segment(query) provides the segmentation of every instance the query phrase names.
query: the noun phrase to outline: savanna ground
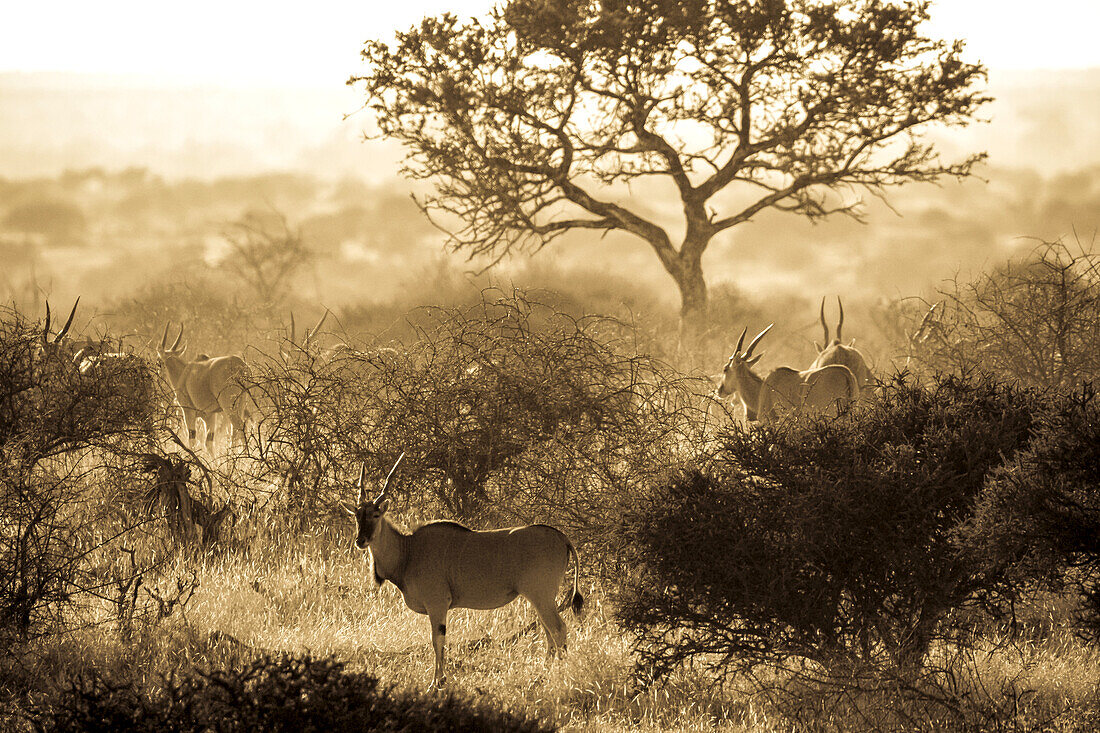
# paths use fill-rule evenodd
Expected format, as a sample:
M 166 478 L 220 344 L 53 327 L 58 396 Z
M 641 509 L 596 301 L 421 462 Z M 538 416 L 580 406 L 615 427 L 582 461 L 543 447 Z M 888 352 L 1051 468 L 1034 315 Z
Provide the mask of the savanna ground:
M 564 730 L 1093 730 L 1100 721 L 1100 651 L 1081 628 L 1080 549 L 1069 572 L 1026 566 L 1038 578 L 1010 576 L 1009 612 L 992 613 L 961 603 L 961 635 L 938 635 L 924 656 L 920 685 L 905 677 L 842 682 L 821 672 L 814 655 L 793 663 L 746 666 L 715 651 L 690 654 L 664 674 L 654 674 L 653 638 L 623 602 L 640 599 L 636 583 L 660 577 L 651 544 L 625 548 L 623 524 L 644 535 L 646 508 L 681 477 L 709 471 L 737 440 L 771 435 L 741 428 L 736 408 L 708 402 L 705 374 L 731 346 L 725 336 L 779 308 L 734 299 L 712 338 L 687 357 L 661 321 L 628 324 L 569 313 L 584 298 L 555 294 L 549 307 L 518 291 L 492 291 L 457 306 L 411 311 L 387 337 L 324 353 L 290 342 L 255 359 L 255 375 L 272 401 L 268 451 L 214 459 L 183 449 L 168 404 L 153 432 L 85 415 L 78 459 L 68 454 L 75 430 L 63 414 L 58 425 L 12 420 L 4 426 L 6 466 L 29 466 L 25 485 L 5 473 L 5 490 L 55 478 L 77 490 L 52 507 L 61 523 L 50 538 L 95 537 L 86 564 L 31 610 L 43 612 L 7 635 L 1 682 L 6 727 L 49 726 L 49 710 L 91 675 L 153 694 L 186 669 L 235 670 L 266 654 L 331 658 L 381 680 L 390 692 L 420 693 L 430 681 L 433 660 L 427 619 L 408 610 L 393 585 L 376 586 L 367 553 L 352 548 L 353 520 L 337 506 L 360 459 L 377 475 L 404 448 L 414 468 L 398 475 L 395 519 L 406 530 L 425 518 L 456 517 L 479 529 L 542 520 L 564 527 L 579 547 L 585 608 L 579 620 L 566 612 L 570 651 L 553 660 L 525 600 L 491 612 L 456 610 L 448 617 L 448 691 L 465 700 Z M 878 350 L 880 378 L 889 374 L 887 353 L 931 384 L 939 371 L 962 373 L 984 365 L 1006 382 L 1071 393 L 1097 372 L 1087 327 L 1100 305 L 1094 255 L 1056 244 L 940 295 L 944 305 L 931 312 L 907 302 L 864 312 Z M 230 506 L 234 520 L 181 533 L 178 506 L 149 504 L 159 486 L 133 458 L 158 450 L 191 466 L 187 489 L 205 506 Z M 1022 349 L 1010 339 L 1024 331 L 1032 341 L 1052 325 L 1065 350 L 1049 353 L 1066 381 L 1040 384 L 1050 366 L 1019 359 Z M 122 323 L 162 321 L 165 292 L 152 291 L 119 307 Z M 712 566 L 741 549 L 739 534 L 704 521 Z M 5 344 L 36 338 L 41 324 L 10 313 Z M 752 617 L 733 587 L 716 589 L 720 612 Z M 1072 293 L 1075 313 L 1051 320 L 1049 303 Z M 682 591 L 667 578 L 646 588 L 659 599 Z M 1010 307 L 1016 328 L 998 330 L 996 314 Z M 1094 502 L 1096 477 L 1085 473 L 1080 479 Z M 923 470 L 921 459 L 904 471 L 904 481 Z M 757 555 L 762 578 L 775 558 Z M 966 528 L 973 499 L 966 499 L 960 527 Z M 833 487 L 821 463 L 820 487 Z M 23 448 L 39 439 L 54 450 Z M 782 541 L 798 542 L 805 523 Z M 772 602 L 782 618 L 782 587 Z M 22 362 L 5 360 L 10 378 Z
M 408 611 L 394 586 L 375 587 L 365 554 L 352 549 L 350 519 L 335 520 L 330 530 L 298 535 L 280 531 L 254 540 L 249 553 L 212 553 L 179 562 L 172 570 L 195 570 L 199 585 L 192 600 L 172 620 L 126 644 L 108 627 L 85 629 L 35 643 L 20 659 L 18 677 L 61 680 L 84 667 L 163 674 L 197 662 L 231 667 L 259 651 L 331 656 L 413 692 L 426 688 L 433 663 L 426 618 Z M 630 640 L 616 624 L 611 603 L 598 582 L 583 582 L 587 605 L 580 621 L 567 615 L 571 649 L 562 659 L 548 659 L 543 635 L 530 628 L 535 616 L 523 600 L 491 612 L 453 611 L 448 619 L 450 687 L 453 691 L 567 730 L 665 731 L 676 730 L 784 731 L 792 729 L 791 702 L 754 694 L 755 682 L 733 679 L 719 685 L 702 670 L 683 669 L 659 684 L 643 684 L 637 677 Z M 974 652 L 973 678 L 960 682 L 977 698 L 988 697 L 990 707 L 1018 707 L 1003 726 L 1015 730 L 1089 730 L 1096 721 L 1100 680 L 1100 653 L 1072 633 L 1058 598 L 1045 598 L 1026 610 L 1034 630 L 1028 638 L 990 636 Z M 823 729 L 876 729 L 876 721 L 849 710 L 813 711 Z

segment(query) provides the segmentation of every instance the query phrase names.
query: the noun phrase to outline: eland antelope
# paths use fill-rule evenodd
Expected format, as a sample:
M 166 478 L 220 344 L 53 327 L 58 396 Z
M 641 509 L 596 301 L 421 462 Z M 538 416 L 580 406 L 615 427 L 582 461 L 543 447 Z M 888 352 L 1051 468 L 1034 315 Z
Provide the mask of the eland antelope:
M 545 631 L 550 652 L 555 655 L 566 649 L 566 629 L 560 613 L 569 604 L 577 615 L 584 601 L 578 589 L 579 558 L 574 547 L 560 530 L 539 524 L 504 529 L 476 531 L 454 522 L 438 521 L 426 524 L 406 535 L 395 527 L 386 515 L 390 503 L 386 493 L 394 472 L 404 456 L 403 452 L 388 474 L 377 497 L 368 500 L 364 485 L 366 463 L 362 464 L 357 484 L 358 496 L 356 505 L 343 504 L 343 508 L 357 519 L 357 533 L 353 544 L 360 549 L 370 549 L 376 583 L 391 581 L 401 592 L 408 608 L 429 618 L 436 667 L 431 689 L 445 685 L 444 652 L 447 613 L 452 607 L 488 610 L 504 606 L 521 594 L 531 603 Z M 574 560 L 573 591 L 559 607 L 554 600 L 567 570 L 570 555 Z
M 42 355 L 49 359 L 68 356 L 72 353 L 73 346 L 72 341 L 68 336 L 80 299 L 78 296 L 66 321 L 62 328 L 55 334 L 51 332 L 51 313 L 48 299 L 45 303 L 45 317 L 43 329 L 41 336 L 40 347 Z
M 747 420 L 773 422 L 781 413 L 837 410 L 843 408 L 859 397 L 859 387 L 853 374 L 846 366 L 836 364 L 800 372 L 788 367 L 778 367 L 765 377 L 758 375 L 752 368 L 764 354 L 752 355 L 753 349 L 775 324 L 771 324 L 758 334 L 742 353 L 741 349 L 748 329 L 743 330 L 736 347 L 727 364 L 717 393 L 722 398 L 736 392 L 744 407 Z
M 288 336 L 285 343 L 280 346 L 280 352 L 284 359 L 290 358 L 295 351 L 305 354 L 310 354 L 311 350 L 314 345 L 314 339 L 329 315 L 329 311 L 326 307 L 326 309 L 315 326 L 307 331 L 301 343 L 297 342 L 296 326 L 293 311 L 290 315 L 290 326 Z
M 824 333 L 824 341 L 820 345 L 814 342 L 819 354 L 809 368 L 812 370 L 836 364 L 845 366 L 855 377 L 861 391 L 866 390 L 876 382 L 863 354 L 852 345 L 854 341 L 846 345 L 841 342 L 844 314 L 841 298 L 837 295 L 839 315 L 835 338 L 829 339 L 829 329 L 825 317 L 825 297 L 821 300 L 820 318 Z
M 183 325 L 170 348 L 167 344 L 169 325 L 167 323 L 157 352 L 167 373 L 168 380 L 183 411 L 188 433 L 188 447 L 192 446 L 196 438 L 196 419 L 202 418 L 207 427 L 206 446 L 209 453 L 213 454 L 216 416 L 220 414 L 231 423 L 233 434 L 233 442 L 242 446 L 245 442 L 245 426 L 252 413 L 251 398 L 243 381 L 250 374 L 246 363 L 236 355 L 213 357 L 202 355 L 195 361 L 185 361 L 183 355 L 187 347 L 179 345 L 183 335 Z

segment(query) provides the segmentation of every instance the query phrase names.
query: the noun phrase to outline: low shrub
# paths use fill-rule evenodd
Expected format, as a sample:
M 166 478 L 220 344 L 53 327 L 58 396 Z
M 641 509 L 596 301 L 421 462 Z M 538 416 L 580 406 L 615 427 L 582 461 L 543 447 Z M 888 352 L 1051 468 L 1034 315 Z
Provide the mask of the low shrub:
M 549 727 L 521 715 L 497 709 L 487 702 L 475 702 L 455 695 L 429 696 L 386 688 L 372 674 L 348 672 L 340 662 L 303 656 L 262 656 L 238 668 L 194 669 L 184 673 L 145 681 L 108 679 L 94 670 L 75 677 L 50 708 L 37 710 L 31 721 L 41 729 L 56 731 L 110 730 L 118 732 L 211 731 L 224 732 L 247 731 L 343 731 L 347 733 L 384 730 L 417 731 L 550 731 Z

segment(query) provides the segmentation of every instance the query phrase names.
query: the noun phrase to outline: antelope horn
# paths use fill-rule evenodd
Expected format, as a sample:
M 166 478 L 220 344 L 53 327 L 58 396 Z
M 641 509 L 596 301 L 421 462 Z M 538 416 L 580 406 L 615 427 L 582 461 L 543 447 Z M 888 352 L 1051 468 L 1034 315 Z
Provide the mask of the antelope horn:
M 844 321 L 844 311 L 840 295 L 837 296 L 839 311 L 839 318 L 836 330 L 836 338 L 838 342 L 842 340 L 842 336 L 841 334 Z
M 763 336 L 769 332 L 775 323 L 771 324 L 757 335 L 748 346 L 743 356 L 747 358 L 751 355 L 754 348 L 763 337 Z
M 366 463 L 365 461 L 361 463 L 361 469 L 357 483 L 358 491 L 358 496 L 357 503 L 361 504 L 365 502 L 365 498 L 364 481 L 366 469 Z
M 175 351 L 179 345 L 184 331 L 184 326 L 181 322 L 179 332 L 175 340 L 170 349 L 170 351 Z
M 829 344 L 829 330 L 825 316 L 825 304 L 826 298 L 824 295 L 821 300 L 820 315 L 820 319 L 824 333 L 824 339 L 822 343 L 822 349 L 827 348 Z
M 167 350 L 166 349 L 167 338 L 170 326 L 170 322 L 166 322 L 159 349 L 161 351 Z
M 910 338 L 911 341 L 917 341 L 924 331 L 932 317 L 936 309 L 943 301 L 939 301 L 932 305 L 922 320 L 919 327 Z
M 304 345 L 308 345 L 315 336 L 329 315 L 329 310 L 326 308 L 322 316 L 314 328 L 308 332 L 305 338 Z
M 742 332 L 740 336 L 734 351 L 734 355 L 740 353 L 743 342 L 745 337 L 747 333 L 747 327 L 745 327 Z
M 406 453 L 402 452 L 388 474 L 383 485 L 381 492 L 375 500 L 376 504 L 384 498 L 390 481 L 398 466 L 404 458 L 405 454 Z
M 296 333 L 295 319 L 292 310 L 290 316 L 290 322 L 289 339 L 292 344 L 295 343 Z
M 58 333 L 54 341 L 56 343 L 60 343 L 61 341 L 66 335 L 70 328 L 75 315 L 75 312 L 79 303 L 80 297 L 78 296 L 68 317 L 66 322 L 62 328 Z
M 42 337 L 42 341 L 45 343 L 49 341 L 51 316 L 49 304 L 47 298 L 46 303 L 45 322 Z

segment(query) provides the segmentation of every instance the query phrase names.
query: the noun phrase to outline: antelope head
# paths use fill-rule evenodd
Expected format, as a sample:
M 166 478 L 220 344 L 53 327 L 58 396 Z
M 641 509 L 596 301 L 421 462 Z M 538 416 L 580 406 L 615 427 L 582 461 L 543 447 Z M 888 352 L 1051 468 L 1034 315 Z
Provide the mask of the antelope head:
M 301 343 L 299 344 L 296 337 L 296 326 L 293 311 L 290 315 L 290 325 L 288 337 L 289 346 L 307 353 L 309 351 L 317 334 L 329 315 L 329 311 L 326 307 L 326 309 L 315 326 L 307 331 Z M 285 347 L 280 350 L 285 358 L 290 355 L 291 349 Z
M 741 393 L 743 400 L 747 384 L 759 380 L 751 368 L 763 357 L 764 351 L 753 357 L 753 350 L 760 341 L 770 330 L 775 324 L 771 324 L 756 335 L 745 350 L 741 350 L 748 328 L 743 329 L 738 342 L 724 369 L 722 381 L 718 388 L 718 396 L 724 397 L 736 392 Z
M 50 332 L 51 320 L 51 310 L 47 299 L 45 305 L 45 319 L 42 333 L 40 337 L 43 352 L 52 356 L 57 355 L 60 351 L 63 344 L 67 342 L 67 336 L 72 324 L 80 299 L 78 296 L 64 325 L 55 335 Z
M 357 519 L 357 533 L 354 545 L 360 549 L 366 549 L 376 537 L 383 517 L 389 507 L 390 500 L 387 494 L 389 484 L 391 479 L 406 454 L 402 452 L 388 474 L 382 486 L 380 493 L 372 500 L 367 499 L 365 484 L 366 462 L 362 462 L 357 484 L 358 494 L 355 506 L 342 502 L 343 509 Z

